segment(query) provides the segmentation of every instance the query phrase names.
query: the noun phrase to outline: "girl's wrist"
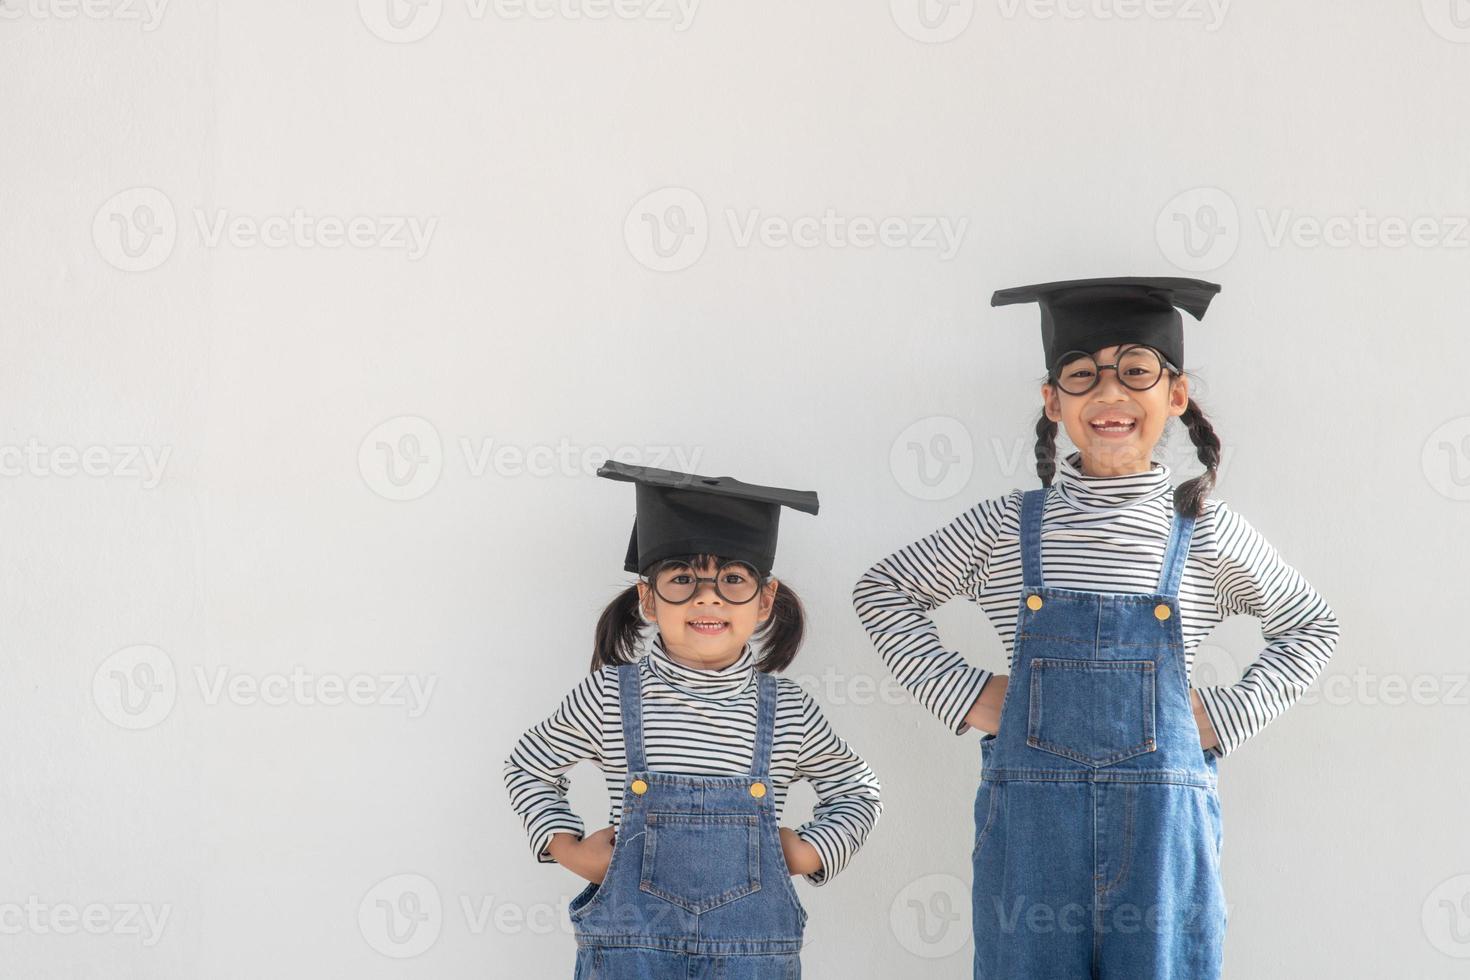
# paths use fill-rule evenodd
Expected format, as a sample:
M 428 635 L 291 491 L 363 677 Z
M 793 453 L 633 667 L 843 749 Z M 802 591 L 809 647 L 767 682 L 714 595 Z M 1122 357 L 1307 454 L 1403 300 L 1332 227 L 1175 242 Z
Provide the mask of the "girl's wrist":
M 783 852 L 790 874 L 812 874 L 822 870 L 823 865 L 820 851 L 789 828 L 781 828 L 780 837 L 782 838 Z
M 558 863 L 565 863 L 563 860 L 580 841 L 579 836 L 566 832 L 558 832 L 553 834 L 546 846 L 547 853 Z

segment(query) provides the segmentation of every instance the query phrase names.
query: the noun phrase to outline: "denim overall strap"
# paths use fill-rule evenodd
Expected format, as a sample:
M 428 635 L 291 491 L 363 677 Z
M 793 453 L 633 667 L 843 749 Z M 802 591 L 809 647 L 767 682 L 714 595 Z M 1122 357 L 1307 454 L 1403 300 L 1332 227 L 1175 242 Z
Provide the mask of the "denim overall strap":
M 1046 496 L 1051 487 L 1043 487 L 1023 493 L 1021 529 L 1022 541 L 1030 547 L 1023 547 L 1023 589 L 1029 591 L 1041 588 L 1044 584 L 1041 557 L 1040 536 Z M 1172 598 L 1177 598 L 1182 580 L 1196 519 L 1193 515 L 1184 515 L 1171 509 L 1173 517 L 1170 534 L 1161 569 L 1157 590 L 1157 594 Z
M 1196 521 L 1195 516 L 1181 514 L 1171 506 L 1172 523 L 1170 537 L 1163 561 L 1158 585 L 1156 590 L 1157 594 L 1170 598 L 1177 598 L 1182 581 L 1185 566 Z
M 622 664 L 618 669 L 621 716 L 628 773 L 644 771 L 646 767 L 642 734 L 640 663 Z
M 755 676 L 758 694 L 757 722 L 750 773 L 753 777 L 764 779 L 769 771 L 773 741 L 777 680 L 770 674 L 757 670 Z
M 1023 492 L 1023 499 L 1020 531 L 1023 557 L 1023 592 L 1030 592 L 1043 586 L 1040 544 L 1041 523 L 1047 494 L 1050 486 Z

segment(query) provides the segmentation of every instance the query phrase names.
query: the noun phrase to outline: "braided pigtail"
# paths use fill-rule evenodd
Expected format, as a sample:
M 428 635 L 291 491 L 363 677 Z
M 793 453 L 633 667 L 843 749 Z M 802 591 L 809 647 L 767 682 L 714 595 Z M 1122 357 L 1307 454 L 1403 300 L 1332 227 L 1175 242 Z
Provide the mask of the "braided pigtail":
M 1199 459 L 1207 469 L 1203 474 L 1179 485 L 1176 490 L 1174 500 L 1177 513 L 1199 517 L 1203 515 L 1205 499 L 1215 486 L 1220 458 L 1221 443 L 1213 427 L 1196 401 L 1192 397 L 1180 418 L 1186 427 Z
M 1035 453 L 1037 472 L 1043 486 L 1050 486 L 1056 472 L 1056 458 L 1057 452 L 1055 440 L 1058 429 L 1057 423 L 1047 417 L 1044 407 L 1035 425 L 1036 436 Z

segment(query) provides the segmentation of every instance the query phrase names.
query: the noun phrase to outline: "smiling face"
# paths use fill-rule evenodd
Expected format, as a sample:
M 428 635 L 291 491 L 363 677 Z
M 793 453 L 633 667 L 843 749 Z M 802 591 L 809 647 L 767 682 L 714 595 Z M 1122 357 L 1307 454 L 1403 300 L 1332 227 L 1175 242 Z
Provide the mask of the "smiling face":
M 1082 456 L 1082 471 L 1088 476 L 1108 476 L 1147 471 L 1151 465 L 1153 451 L 1169 418 L 1183 414 L 1189 400 L 1187 376 L 1171 377 L 1166 369 L 1156 384 L 1144 391 L 1133 390 L 1120 382 L 1116 371 L 1103 367 L 1099 383 L 1091 391 L 1073 396 L 1048 382 L 1040 386 L 1047 418 L 1062 425 Z M 1134 345 L 1112 345 L 1092 353 L 1098 365 L 1112 364 L 1120 350 Z M 1064 364 L 1059 371 L 1063 377 L 1072 369 Z
M 728 602 L 718 594 L 712 581 L 699 581 L 692 597 L 684 603 L 672 603 L 661 599 L 650 584 L 642 579 L 637 584 L 644 617 L 656 622 L 668 653 L 675 662 L 698 669 L 719 669 L 734 662 L 754 631 L 770 617 L 778 584 L 773 578 L 768 580 L 752 600 L 742 603 Z M 740 575 L 735 569 L 727 569 L 723 583 L 727 594 L 737 594 L 744 583 L 730 577 Z M 712 560 L 699 565 L 687 567 L 701 578 L 713 578 L 718 567 Z

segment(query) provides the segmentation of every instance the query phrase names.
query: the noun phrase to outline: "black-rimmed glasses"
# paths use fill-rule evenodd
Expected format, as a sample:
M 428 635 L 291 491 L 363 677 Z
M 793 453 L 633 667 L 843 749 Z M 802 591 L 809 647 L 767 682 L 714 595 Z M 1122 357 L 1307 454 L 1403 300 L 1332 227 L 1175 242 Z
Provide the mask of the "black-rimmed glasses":
M 1152 347 L 1134 344 L 1119 349 L 1115 362 L 1100 365 L 1091 354 L 1076 349 L 1060 355 L 1053 373 L 1054 381 L 1062 391 L 1072 395 L 1087 394 L 1100 383 L 1102 369 L 1112 368 L 1123 385 L 1135 391 L 1143 391 L 1152 388 L 1161 378 L 1166 367 L 1172 371 L 1178 371 Z
M 712 582 L 717 595 L 723 600 L 733 604 L 744 604 L 755 598 L 762 586 L 762 577 L 747 563 L 729 560 L 720 564 L 714 576 L 699 576 L 691 564 L 686 561 L 671 559 L 660 564 L 653 569 L 649 577 L 656 595 L 664 601 L 673 604 L 682 604 L 691 601 L 703 582 Z

